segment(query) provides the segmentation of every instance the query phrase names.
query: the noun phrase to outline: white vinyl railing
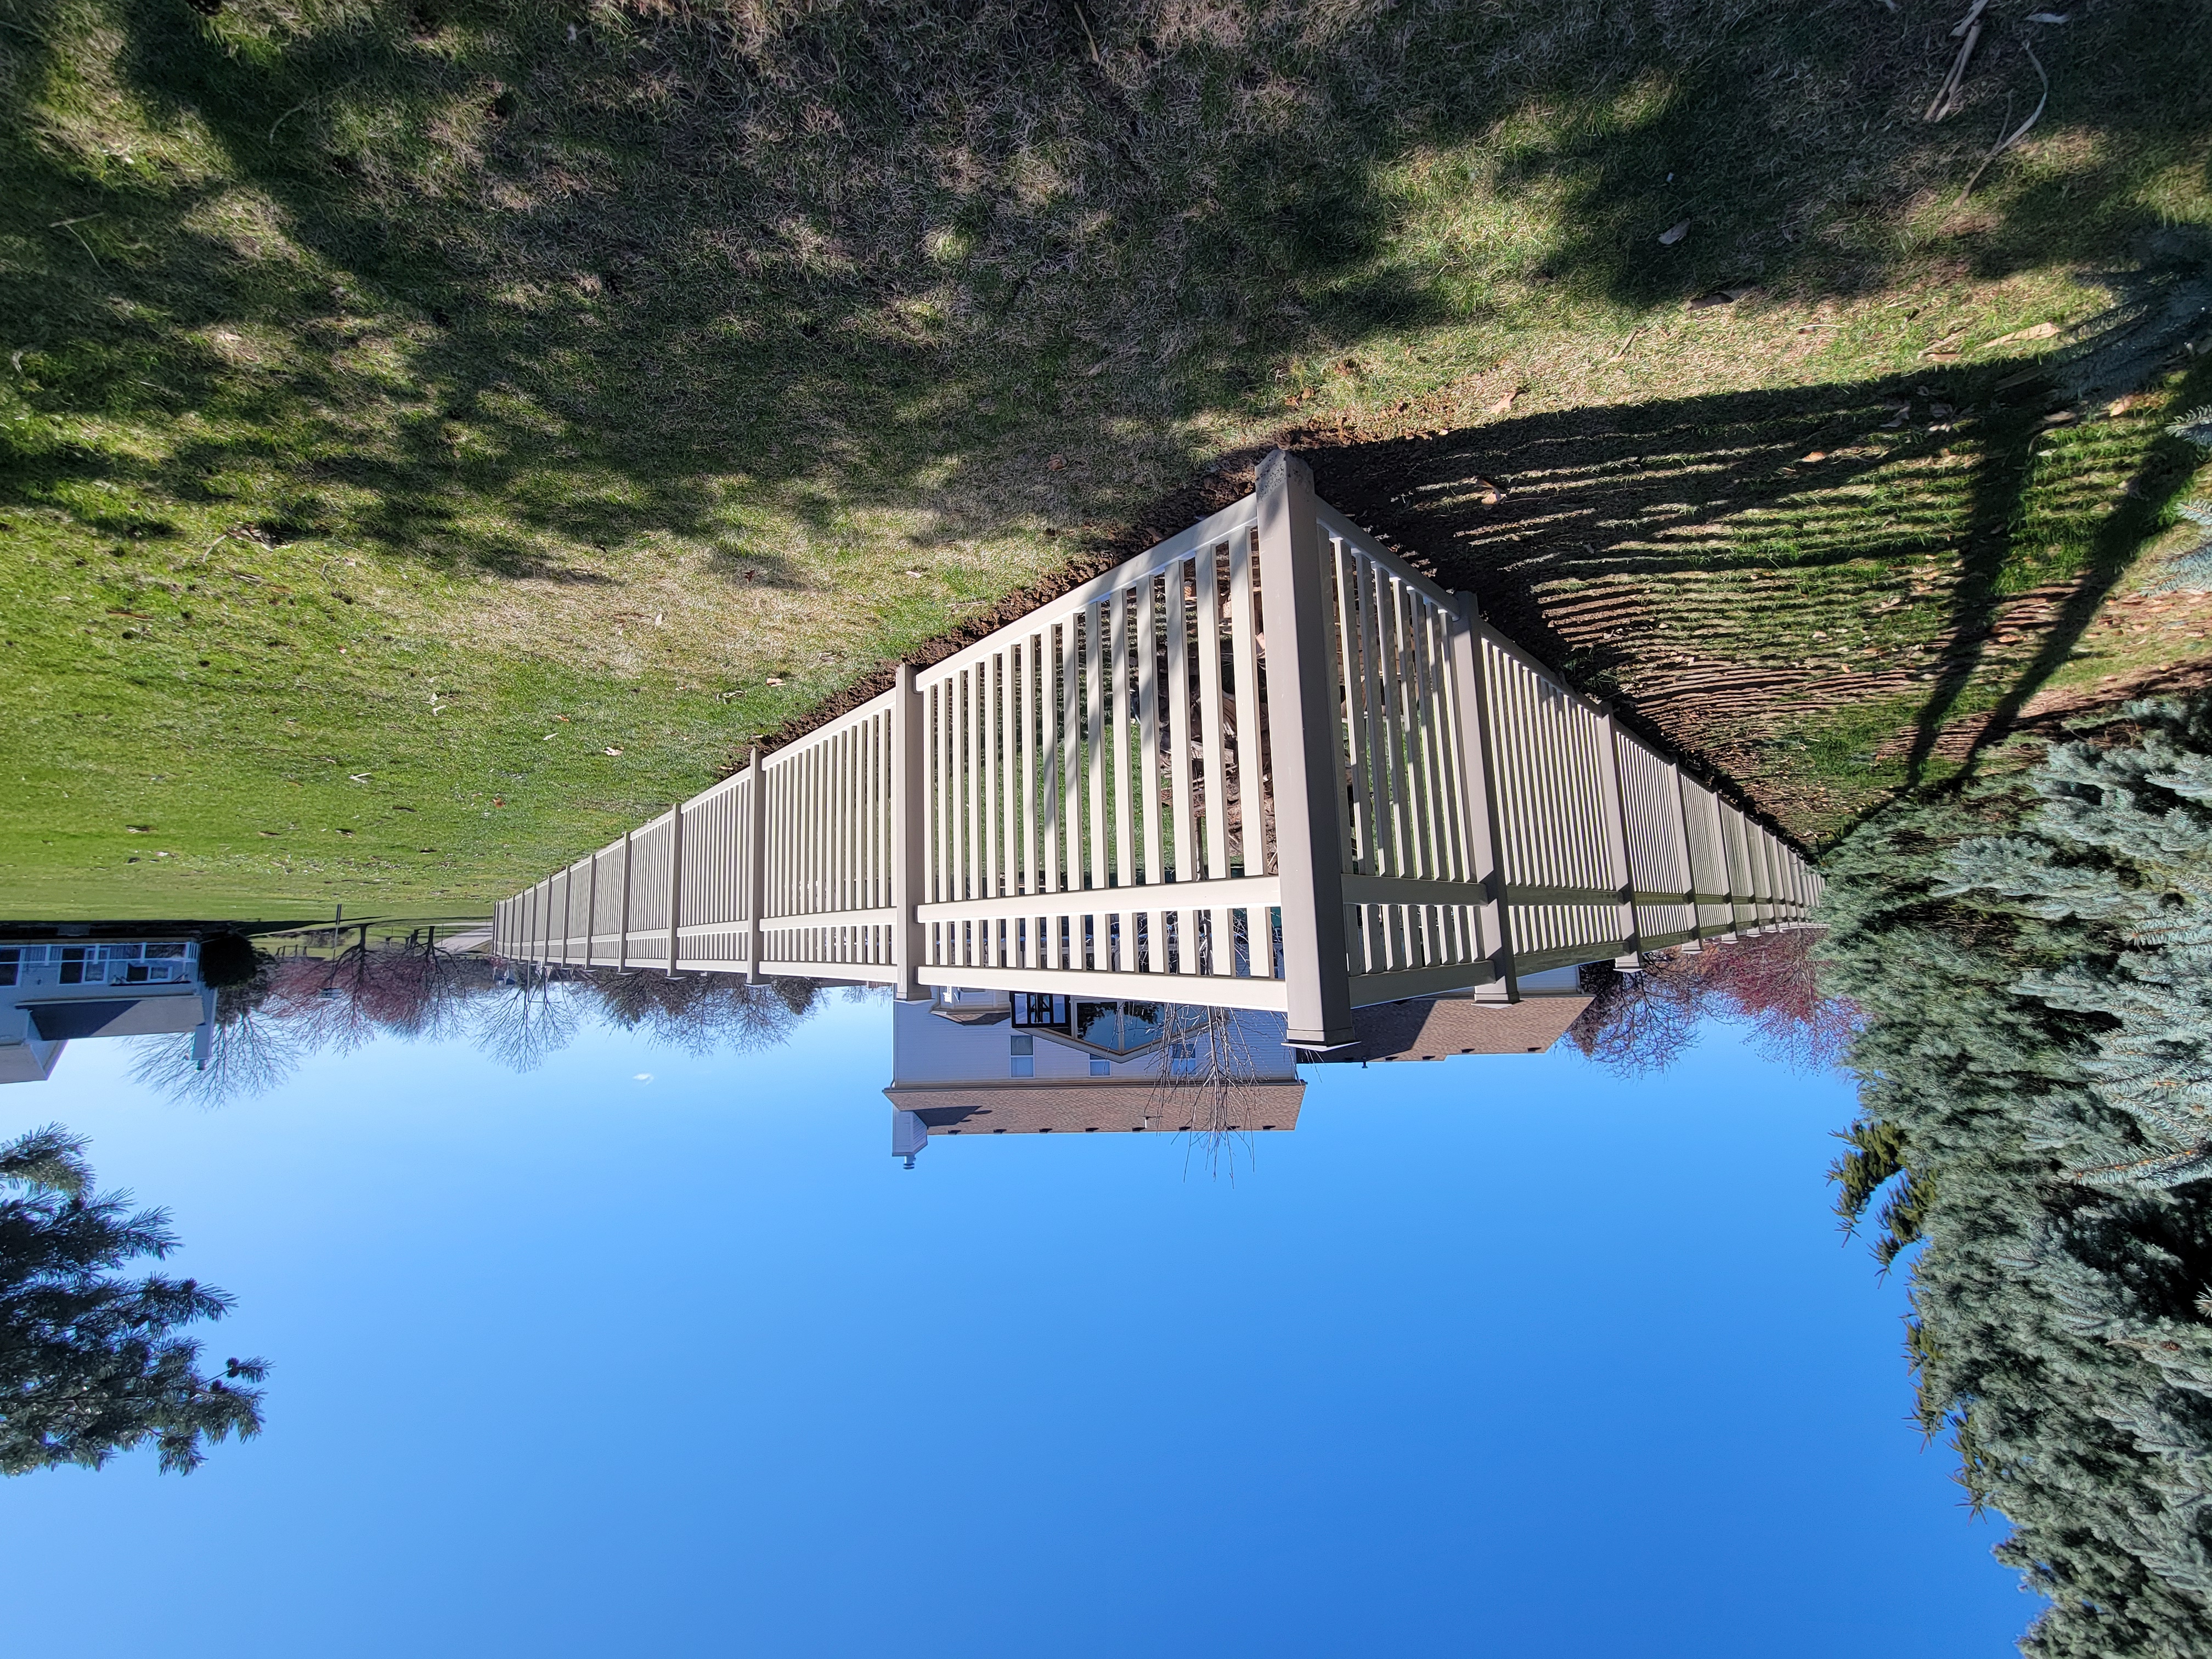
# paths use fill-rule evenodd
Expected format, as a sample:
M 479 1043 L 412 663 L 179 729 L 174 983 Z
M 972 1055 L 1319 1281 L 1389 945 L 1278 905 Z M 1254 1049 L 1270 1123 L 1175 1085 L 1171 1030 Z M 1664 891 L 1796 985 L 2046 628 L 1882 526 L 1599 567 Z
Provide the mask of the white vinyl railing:
M 900 670 L 894 688 L 497 907 L 499 951 L 542 964 L 725 970 L 892 983 L 905 995 L 944 985 L 1119 996 L 1285 1012 L 1293 1041 L 1342 1042 L 1353 1006 L 1484 985 L 1510 1000 L 1521 974 L 1803 921 L 1820 897 L 1820 880 L 1784 842 L 1631 733 L 1482 621 L 1470 595 L 1447 592 L 1314 496 L 1305 465 L 1278 451 L 1252 495 L 934 665 Z

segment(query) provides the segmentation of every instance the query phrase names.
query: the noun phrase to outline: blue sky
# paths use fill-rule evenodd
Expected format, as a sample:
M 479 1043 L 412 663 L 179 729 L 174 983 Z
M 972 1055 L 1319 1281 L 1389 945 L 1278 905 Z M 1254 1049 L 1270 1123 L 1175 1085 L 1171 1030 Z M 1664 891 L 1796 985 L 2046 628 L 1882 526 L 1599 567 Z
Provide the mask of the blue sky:
M 18 1583 L 15 1644 L 214 1656 L 1931 1656 L 2005 1655 L 2035 1607 L 1987 1556 L 2001 1523 L 1967 1516 L 1943 1446 L 1921 1447 L 1900 1349 L 1903 1288 L 1836 1233 L 1822 1173 L 1851 1108 L 1846 1084 L 1775 1069 L 1717 1030 L 1666 1077 L 1627 1082 L 1560 1054 L 1316 1070 L 1296 1133 L 1267 1137 L 1234 1181 L 1210 1178 L 1180 1142 L 1147 1135 L 936 1139 L 908 1172 L 890 1158 L 888 1008 L 838 1002 L 770 1054 L 701 1060 L 593 1029 L 534 1075 L 512 1076 L 461 1046 L 384 1044 L 311 1063 L 276 1094 L 210 1111 L 164 1103 L 129 1083 L 122 1044 L 74 1044 L 52 1084 L 0 1091 L 0 1131 L 57 1119 L 89 1135 L 100 1178 L 172 1209 L 191 1271 L 240 1297 L 209 1349 L 271 1361 L 267 1433 L 185 1479 L 157 1476 L 148 1455 L 0 1485 L 0 1547 Z

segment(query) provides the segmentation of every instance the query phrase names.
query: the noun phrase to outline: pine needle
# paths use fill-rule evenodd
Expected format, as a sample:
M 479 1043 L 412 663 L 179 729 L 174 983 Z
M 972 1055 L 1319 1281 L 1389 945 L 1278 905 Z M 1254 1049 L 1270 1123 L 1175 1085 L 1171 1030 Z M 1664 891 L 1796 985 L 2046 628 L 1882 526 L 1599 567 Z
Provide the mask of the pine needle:
M 1962 205 L 1983 174 L 1998 156 L 2018 143 L 2036 124 L 2047 105 L 2049 91 L 2048 77 L 2033 50 L 2023 42 L 2022 49 L 2036 70 L 2042 84 L 2042 95 L 2027 118 L 2008 136 L 2003 136 L 1970 177 L 1954 205 Z

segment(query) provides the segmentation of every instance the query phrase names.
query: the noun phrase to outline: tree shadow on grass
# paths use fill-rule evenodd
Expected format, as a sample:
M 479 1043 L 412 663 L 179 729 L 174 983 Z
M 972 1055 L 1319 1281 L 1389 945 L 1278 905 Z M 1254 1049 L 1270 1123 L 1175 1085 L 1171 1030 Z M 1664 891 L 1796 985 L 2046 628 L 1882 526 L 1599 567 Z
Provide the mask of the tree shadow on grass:
M 198 439 L 159 453 L 15 443 L 5 460 L 10 494 L 80 511 L 71 488 L 125 476 L 182 501 L 208 498 L 235 466 L 280 474 L 298 500 L 277 516 L 334 526 L 409 556 L 520 578 L 565 568 L 544 544 L 611 544 L 646 528 L 725 544 L 731 580 L 786 575 L 707 478 L 739 471 L 809 532 L 832 536 L 854 507 L 907 507 L 957 459 L 988 452 L 1004 462 L 951 511 L 957 526 L 1073 521 L 1145 500 L 1124 467 L 1048 471 L 1024 444 L 1126 453 L 1134 425 L 1176 465 L 1192 459 L 1177 423 L 1195 410 L 1260 411 L 1284 353 L 1548 305 L 1642 307 L 1743 280 L 1803 298 L 1863 292 L 1928 261 L 1893 230 L 1912 200 L 1960 173 L 1962 126 L 1901 125 L 1942 70 L 1948 21 L 1646 0 L 1606 14 L 1534 0 L 1376 20 L 1320 7 L 1188 16 L 1145 6 L 821 9 L 769 16 L 708 5 L 566 15 L 515 5 L 439 3 L 265 20 L 248 3 L 206 19 L 172 0 L 96 0 L 82 13 L 111 27 L 119 88 L 155 132 L 206 134 L 212 166 L 142 166 L 52 116 L 76 13 L 39 9 L 5 37 L 6 209 L 38 253 L 1 286 L 35 357 L 34 404 L 53 415 L 202 416 Z M 2153 222 L 2125 172 L 2212 114 L 2183 45 L 2206 19 L 2140 7 L 2040 41 L 2060 90 L 2042 130 L 2077 137 L 2016 193 L 1991 192 L 1943 260 L 1979 276 L 2104 257 Z M 2009 24 L 1985 46 L 1963 122 L 1986 120 L 2027 71 Z M 1419 240 L 1463 198 L 1530 223 L 1469 220 L 1437 246 Z M 244 319 L 273 335 L 264 356 L 213 338 Z

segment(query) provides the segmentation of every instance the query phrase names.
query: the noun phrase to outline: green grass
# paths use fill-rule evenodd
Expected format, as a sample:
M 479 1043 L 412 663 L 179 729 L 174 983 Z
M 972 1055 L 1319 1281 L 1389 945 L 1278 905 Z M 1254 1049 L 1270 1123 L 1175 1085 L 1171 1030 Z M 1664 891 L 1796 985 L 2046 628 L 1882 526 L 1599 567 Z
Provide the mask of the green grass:
M 1601 9 L 1539 0 L 1398 8 L 684 4 L 226 3 L 210 18 L 180 0 L 0 0 L 0 653 L 25 726 L 0 810 L 0 915 L 322 914 L 329 904 L 446 911 L 481 904 L 702 784 L 855 678 L 1066 566 L 1172 528 L 1280 435 L 1313 449 L 1325 492 L 1356 496 L 1439 432 L 1473 436 L 1537 472 L 1547 432 L 1595 441 L 1623 409 L 1696 425 L 1721 400 L 1787 390 L 1799 401 L 1729 416 L 1771 431 L 1946 374 L 1979 401 L 1947 472 L 1941 434 L 1881 440 L 1842 495 L 1768 466 L 1753 506 L 1702 502 L 1711 535 L 1673 534 L 1648 489 L 1626 529 L 1528 531 L 1528 562 L 1468 556 L 1459 520 L 1398 507 L 1374 515 L 1531 623 L 1589 585 L 1633 584 L 1638 619 L 1607 644 L 1553 630 L 1591 679 L 1640 696 L 1674 647 L 1799 665 L 1813 625 L 1917 661 L 1995 596 L 2123 570 L 2166 501 L 2119 494 L 2156 445 L 2154 410 L 2049 442 L 2029 483 L 2006 483 L 2033 444 L 1975 366 L 2043 348 L 1981 345 L 2019 328 L 2093 319 L 2142 262 L 2192 258 L 2211 220 L 2205 12 L 2175 0 L 2028 25 L 2027 0 L 1998 0 L 1959 117 L 1918 120 L 1948 58 L 1949 5 L 1813 9 L 1652 0 Z M 1999 707 L 2029 669 L 1998 650 L 1881 700 L 1778 696 L 1747 710 L 1735 748 L 1685 714 L 1676 726 L 1808 833 L 1826 832 L 1936 755 L 1881 754 L 1917 723 Z M 1964 178 L 2036 94 L 2026 42 L 2051 75 L 2051 107 L 1960 207 Z M 1747 283 L 1737 303 L 1690 312 L 1685 299 Z

